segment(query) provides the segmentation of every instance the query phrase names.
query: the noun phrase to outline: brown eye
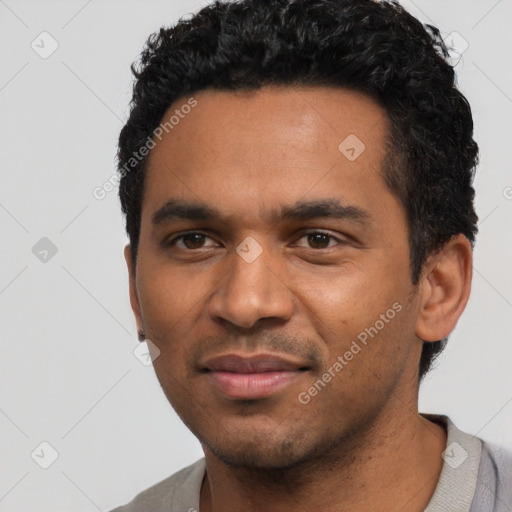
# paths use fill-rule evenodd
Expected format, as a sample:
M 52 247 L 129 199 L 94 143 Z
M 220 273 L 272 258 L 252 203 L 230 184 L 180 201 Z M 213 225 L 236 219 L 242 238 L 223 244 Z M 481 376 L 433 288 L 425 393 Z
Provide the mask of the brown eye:
M 329 234 L 318 232 L 316 233 L 311 233 L 307 235 L 307 239 L 309 244 L 312 248 L 319 249 L 327 248 L 332 238 Z
M 183 251 L 191 251 L 204 248 L 213 247 L 218 246 L 212 238 L 201 232 L 197 232 L 187 232 L 180 235 L 171 240 L 165 245 L 168 247 L 175 247 Z
M 181 239 L 182 239 L 183 243 L 187 249 L 197 249 L 203 246 L 206 236 L 200 233 L 189 233 L 191 234 L 182 235 Z
M 305 240 L 305 242 L 299 243 L 297 244 L 298 246 L 313 249 L 318 249 L 318 250 L 330 248 L 340 244 L 340 240 L 329 233 L 324 232 L 320 231 L 311 231 L 308 233 L 306 233 L 300 237 L 300 240 Z

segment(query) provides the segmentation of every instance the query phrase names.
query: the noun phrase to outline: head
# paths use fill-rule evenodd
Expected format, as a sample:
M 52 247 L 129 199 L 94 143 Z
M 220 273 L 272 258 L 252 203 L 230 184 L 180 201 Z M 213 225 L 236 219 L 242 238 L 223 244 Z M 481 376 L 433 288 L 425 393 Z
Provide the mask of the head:
M 446 61 L 447 52 L 436 28 L 423 25 L 395 3 L 360 0 L 245 1 L 214 4 L 149 38 L 137 68 L 130 116 L 121 134 L 119 144 L 120 196 L 130 242 L 125 252 L 130 272 L 131 301 L 138 323 L 161 353 L 153 364 L 164 391 L 184 421 L 209 448 L 232 463 L 243 463 L 270 434 L 275 443 L 256 465 L 291 463 L 331 443 L 361 427 L 399 399 L 409 400 L 454 327 L 468 299 L 471 276 L 471 249 L 476 231 L 472 181 L 477 159 L 470 106 L 455 86 L 454 70 Z M 216 355 L 234 352 L 278 352 L 292 359 L 300 373 L 281 391 L 268 397 L 242 400 L 227 396 L 210 383 L 208 361 Z M 306 404 L 296 398 L 327 373 L 332 377 L 304 396 L 315 397 Z M 333 417 L 338 429 L 326 428 L 326 417 L 335 405 L 343 408 L 343 417 Z M 228 439 L 240 441 L 248 431 L 254 434 L 252 444 L 229 446 Z

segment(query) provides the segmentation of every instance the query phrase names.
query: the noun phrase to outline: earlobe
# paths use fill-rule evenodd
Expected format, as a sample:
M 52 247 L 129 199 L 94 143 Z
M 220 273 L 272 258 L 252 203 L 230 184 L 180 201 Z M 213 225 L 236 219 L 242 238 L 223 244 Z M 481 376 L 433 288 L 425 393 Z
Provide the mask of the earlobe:
M 448 242 L 439 251 L 432 255 L 426 264 L 424 274 L 420 284 L 419 296 L 420 300 L 418 316 L 416 326 L 416 336 L 425 341 L 437 341 L 447 337 L 454 328 L 468 301 L 471 287 L 472 271 L 472 251 L 470 243 L 464 235 L 460 234 L 455 236 Z
M 132 257 L 131 247 L 129 244 L 124 247 L 124 255 L 128 270 L 129 278 L 129 289 L 130 301 L 131 307 L 135 317 L 138 332 L 144 332 L 140 310 L 140 305 L 138 296 L 137 292 L 136 281 L 136 270 L 133 264 Z M 139 337 L 140 340 L 140 334 Z

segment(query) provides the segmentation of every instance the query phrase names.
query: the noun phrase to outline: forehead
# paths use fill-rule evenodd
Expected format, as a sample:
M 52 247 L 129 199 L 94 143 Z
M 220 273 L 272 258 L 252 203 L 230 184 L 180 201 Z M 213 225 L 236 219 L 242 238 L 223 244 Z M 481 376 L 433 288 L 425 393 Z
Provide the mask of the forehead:
M 382 194 L 387 192 L 380 173 L 385 150 L 384 140 L 388 132 L 386 112 L 366 95 L 348 90 L 330 88 L 267 87 L 254 91 L 228 91 L 206 90 L 175 102 L 164 115 L 162 123 L 170 121 L 148 157 L 143 210 L 151 216 L 171 196 L 215 205 L 227 214 L 252 213 L 262 214 L 266 208 L 303 199 L 341 199 L 344 203 L 375 204 L 382 201 Z

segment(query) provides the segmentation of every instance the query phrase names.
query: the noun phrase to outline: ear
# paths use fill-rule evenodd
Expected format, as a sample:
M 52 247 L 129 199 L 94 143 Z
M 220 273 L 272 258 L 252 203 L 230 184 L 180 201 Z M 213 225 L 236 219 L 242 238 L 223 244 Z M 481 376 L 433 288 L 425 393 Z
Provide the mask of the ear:
M 143 330 L 143 325 L 141 316 L 140 311 L 140 305 L 136 287 L 136 270 L 133 263 L 132 258 L 132 254 L 131 247 L 129 244 L 124 247 L 124 255 L 128 270 L 129 276 L 129 288 L 130 302 L 132 310 L 134 314 L 137 326 L 137 331 Z
M 425 341 L 435 341 L 443 339 L 452 332 L 469 299 L 472 275 L 472 251 L 470 243 L 464 235 L 460 234 L 453 237 L 442 249 L 431 256 L 425 266 L 425 270 L 419 285 L 419 295 L 420 299 L 418 315 L 416 326 L 416 336 Z

